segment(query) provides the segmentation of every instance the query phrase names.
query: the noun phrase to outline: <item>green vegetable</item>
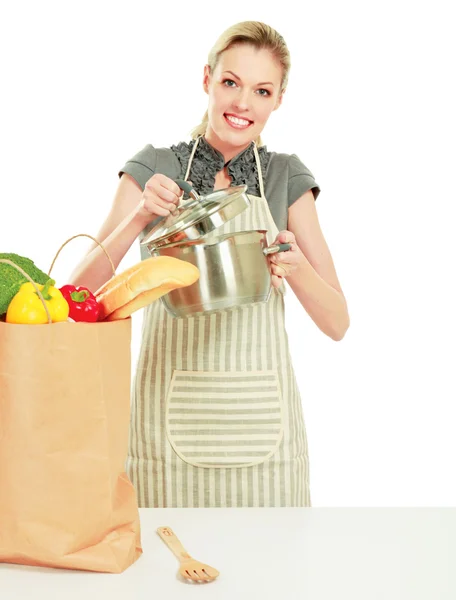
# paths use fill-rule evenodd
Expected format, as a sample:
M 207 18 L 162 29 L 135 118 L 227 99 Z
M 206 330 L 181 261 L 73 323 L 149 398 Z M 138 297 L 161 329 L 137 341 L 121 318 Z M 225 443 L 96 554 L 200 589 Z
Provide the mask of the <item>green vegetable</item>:
M 18 271 L 10 265 L 0 262 L 0 320 L 4 320 L 2 317 L 7 311 L 9 304 L 20 288 L 22 284 L 29 281 Z M 49 276 L 38 268 L 31 259 L 12 253 L 0 253 L 0 259 L 6 259 L 13 262 L 24 270 L 31 278 L 35 282 L 43 285 L 49 280 Z

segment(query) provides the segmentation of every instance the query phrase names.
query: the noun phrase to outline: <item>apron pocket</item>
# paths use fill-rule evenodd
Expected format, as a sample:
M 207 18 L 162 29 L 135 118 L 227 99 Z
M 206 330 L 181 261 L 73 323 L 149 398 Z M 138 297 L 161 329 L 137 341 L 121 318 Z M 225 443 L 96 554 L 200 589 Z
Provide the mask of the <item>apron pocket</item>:
M 244 372 L 227 372 L 183 371 L 175 370 L 169 388 L 166 404 L 166 426 L 168 439 L 175 452 L 184 461 L 194 466 L 215 468 L 246 467 L 256 465 L 265 461 L 278 449 L 283 437 L 282 399 L 277 371 Z

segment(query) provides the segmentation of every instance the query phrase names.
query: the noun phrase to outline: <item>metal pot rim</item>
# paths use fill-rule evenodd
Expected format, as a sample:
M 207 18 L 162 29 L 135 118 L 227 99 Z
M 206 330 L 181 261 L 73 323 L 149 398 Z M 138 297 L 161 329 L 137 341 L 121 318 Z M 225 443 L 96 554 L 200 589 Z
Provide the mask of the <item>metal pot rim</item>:
M 223 234 L 215 238 L 207 240 L 204 237 L 196 240 L 184 240 L 151 248 L 151 251 L 158 251 L 164 249 L 177 248 L 182 247 L 182 248 L 195 246 L 200 245 L 212 246 L 221 243 L 227 239 L 235 236 L 238 237 L 252 234 L 257 233 L 262 235 L 266 234 L 269 230 L 263 230 L 258 229 L 254 230 L 248 230 L 239 232 L 235 232 Z

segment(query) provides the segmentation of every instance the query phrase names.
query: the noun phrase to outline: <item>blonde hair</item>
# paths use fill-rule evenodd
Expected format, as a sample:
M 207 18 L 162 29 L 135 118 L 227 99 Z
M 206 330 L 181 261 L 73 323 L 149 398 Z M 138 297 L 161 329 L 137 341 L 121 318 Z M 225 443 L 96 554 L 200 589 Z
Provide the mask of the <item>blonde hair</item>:
M 235 45 L 244 44 L 251 45 L 258 49 L 267 49 L 273 54 L 280 64 L 283 72 L 280 93 L 284 91 L 287 85 L 288 81 L 289 72 L 291 64 L 289 51 L 284 39 L 278 32 L 271 27 L 261 22 L 255 21 L 245 21 L 234 25 L 227 29 L 218 39 L 209 53 L 208 59 L 208 63 L 211 73 L 213 73 L 218 63 L 221 54 L 230 48 Z M 191 136 L 194 140 L 199 136 L 205 134 L 208 123 L 208 111 L 206 111 L 200 124 L 191 131 Z M 259 136 L 255 141 L 257 146 L 261 146 L 262 142 Z

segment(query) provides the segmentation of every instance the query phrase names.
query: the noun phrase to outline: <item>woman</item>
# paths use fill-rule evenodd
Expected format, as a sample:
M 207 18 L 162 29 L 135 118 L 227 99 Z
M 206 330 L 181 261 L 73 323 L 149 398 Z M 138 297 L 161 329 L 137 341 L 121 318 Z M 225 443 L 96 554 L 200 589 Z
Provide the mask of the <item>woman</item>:
M 156 149 L 150 144 L 127 162 L 120 173 L 120 182 L 111 210 L 98 235 L 117 266 L 134 241 L 145 236 L 158 218 L 167 216 L 182 194 L 173 178 L 188 178 L 201 194 L 235 185 L 247 184 L 252 207 L 217 230 L 215 234 L 253 229 L 268 229 L 268 242 L 292 243 L 292 250 L 269 257 L 273 291 L 269 301 L 217 312 L 205 316 L 176 319 L 167 314 L 160 301 L 145 308 L 141 348 L 133 389 L 130 445 L 127 471 L 137 490 L 139 505 L 151 507 L 287 506 L 311 506 L 308 451 L 301 402 L 289 354 L 284 321 L 284 277 L 307 312 L 322 331 L 334 340 L 342 339 L 349 325 L 347 306 L 315 211 L 315 200 L 320 191 L 312 175 L 296 155 L 269 153 L 261 143 L 260 135 L 271 113 L 280 106 L 287 82 L 290 65 L 288 49 L 282 37 L 273 28 L 258 22 L 242 22 L 230 28 L 216 42 L 204 71 L 203 85 L 209 99 L 208 110 L 200 126 L 193 131 L 191 143 Z M 97 290 L 111 275 L 101 252 L 94 248 L 74 274 L 73 283 Z M 142 258 L 149 257 L 141 247 Z

